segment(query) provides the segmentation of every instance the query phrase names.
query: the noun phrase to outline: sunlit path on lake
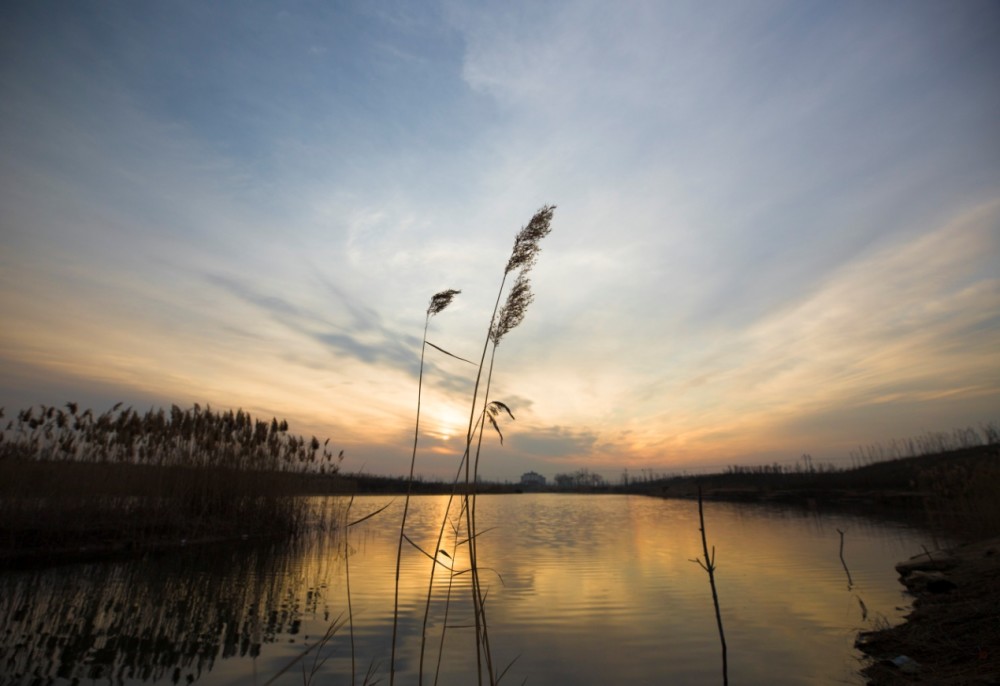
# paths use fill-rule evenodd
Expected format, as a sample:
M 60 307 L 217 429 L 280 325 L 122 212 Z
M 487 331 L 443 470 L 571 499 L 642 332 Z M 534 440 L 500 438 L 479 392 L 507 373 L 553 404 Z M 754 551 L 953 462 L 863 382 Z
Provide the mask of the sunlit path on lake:
M 289 544 L 249 544 L 181 549 L 144 561 L 66 565 L 46 570 L 0 574 L 0 659 L 2 684 L 69 684 L 73 678 L 101 683 L 265 684 L 315 643 L 331 623 L 348 618 L 346 576 L 349 571 L 358 681 L 370 667 L 383 684 L 388 682 L 395 557 L 402 498 L 380 514 L 350 530 L 348 565 L 343 558 L 344 538 L 328 534 Z M 514 661 L 504 682 L 543 685 L 721 683 L 718 639 L 707 576 L 692 560 L 701 555 L 696 503 L 639 497 L 536 494 L 478 498 L 479 555 L 494 657 L 499 669 Z M 860 684 L 854 634 L 878 621 L 897 622 L 904 600 L 892 564 L 933 543 L 926 534 L 892 524 L 857 518 L 706 502 L 706 525 L 710 544 L 716 547 L 717 579 L 728 645 L 731 684 Z M 425 662 L 425 683 L 433 683 L 449 582 L 452 590 L 439 684 L 474 683 L 475 655 L 467 573 L 450 578 L 445 569 L 436 575 Z M 415 684 L 430 562 L 421 552 L 406 546 L 401 584 L 397 683 Z M 291 666 L 276 683 L 298 684 L 315 669 L 313 684 L 350 683 L 350 632 L 344 624 L 331 641 Z M 425 550 L 433 551 L 448 498 L 427 496 L 412 501 L 407 534 Z M 446 532 L 441 560 L 462 571 L 468 560 Z M 352 520 L 385 505 L 390 498 L 361 496 L 353 501 Z M 845 558 L 854 584 L 850 587 L 838 554 L 839 529 L 845 531 Z

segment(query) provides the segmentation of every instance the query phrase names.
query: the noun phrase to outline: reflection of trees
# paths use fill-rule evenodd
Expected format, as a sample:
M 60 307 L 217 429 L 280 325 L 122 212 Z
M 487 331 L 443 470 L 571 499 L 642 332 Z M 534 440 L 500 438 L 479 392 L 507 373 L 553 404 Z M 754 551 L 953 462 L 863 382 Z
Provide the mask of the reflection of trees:
M 320 540 L 300 540 L 296 543 L 245 544 L 205 547 L 119 564 L 65 566 L 36 573 L 9 574 L 0 578 L 0 674 L 0 684 L 50 684 L 59 679 L 105 679 L 112 683 L 128 680 L 154 680 L 191 681 L 212 668 L 217 658 L 258 656 L 262 643 L 275 642 L 283 634 L 297 634 L 303 614 L 323 612 L 326 582 L 332 573 L 328 566 L 336 563 L 334 546 L 329 555 L 317 554 L 317 546 L 334 545 Z M 300 564 L 307 549 L 319 564 L 306 573 Z

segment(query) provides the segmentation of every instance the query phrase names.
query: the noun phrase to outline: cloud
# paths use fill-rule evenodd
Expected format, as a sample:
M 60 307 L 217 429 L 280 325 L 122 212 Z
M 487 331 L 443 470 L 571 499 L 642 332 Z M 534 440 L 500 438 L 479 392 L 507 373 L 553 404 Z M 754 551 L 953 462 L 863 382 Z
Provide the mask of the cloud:
M 937 407 L 949 418 L 964 411 L 977 418 L 995 408 L 998 313 L 998 117 L 994 3 L 889 5 L 774 2 L 723 5 L 710 13 L 687 3 L 514 2 L 487 6 L 448 0 L 440 5 L 374 9 L 364 4 L 223 12 L 216 6 L 117 6 L 52 14 L 30 5 L 16 7 L 0 30 L 4 98 L 0 105 L 0 293 L 5 359 L 66 376 L 164 395 L 199 396 L 264 408 L 339 432 L 372 459 L 404 443 L 415 376 L 427 298 L 446 287 L 464 292 L 431 326 L 428 339 L 457 355 L 477 360 L 514 233 L 545 202 L 560 206 L 532 278 L 536 297 L 523 324 L 499 348 L 492 396 L 509 400 L 527 431 L 523 451 L 497 469 L 529 469 L 556 459 L 665 464 L 785 451 L 810 428 L 832 445 L 838 432 L 871 434 L 877 425 L 922 428 Z M 425 392 L 436 427 L 450 430 L 473 386 L 470 366 L 434 352 L 427 355 Z
M 512 449 L 531 456 L 550 458 L 557 457 L 564 458 L 568 456 L 572 459 L 583 459 L 591 453 L 597 440 L 597 436 L 593 432 L 586 430 L 577 430 L 559 426 L 529 429 L 525 431 L 511 431 L 510 442 Z
M 834 408 L 884 404 L 898 406 L 949 396 L 975 397 L 996 392 L 998 377 L 988 372 L 1000 338 L 995 322 L 1000 311 L 1000 283 L 989 267 L 999 250 L 996 228 L 1000 225 L 1000 205 L 992 203 L 961 215 L 912 241 L 894 241 L 843 267 L 816 290 L 805 294 L 725 338 L 706 342 L 702 354 L 673 365 L 678 370 L 654 383 L 658 395 L 673 398 L 674 410 L 653 420 L 658 430 L 669 436 L 672 427 L 704 425 L 703 440 L 716 427 L 742 425 L 746 441 L 752 433 L 779 433 L 783 424 L 800 422 L 804 416 L 833 412 Z
M 354 304 L 331 284 L 327 284 L 329 289 L 340 297 L 339 305 L 343 305 L 350 315 L 348 321 L 337 324 L 326 315 L 306 310 L 280 297 L 262 293 L 246 283 L 218 275 L 207 275 L 206 279 L 241 300 L 253 305 L 270 318 L 297 333 L 319 342 L 333 352 L 372 365 L 382 364 L 416 375 L 418 359 L 416 354 L 420 347 L 420 340 L 410 335 L 400 334 L 386 329 L 375 314 Z
M 280 297 L 263 293 L 248 283 L 224 276 L 208 274 L 205 280 L 252 306 L 266 318 L 277 322 L 299 337 L 319 342 L 333 357 L 324 362 L 295 357 L 295 362 L 317 370 L 336 371 L 342 362 L 354 360 L 371 367 L 373 371 L 396 370 L 415 381 L 419 370 L 420 339 L 385 325 L 377 313 L 360 303 L 331 281 L 323 280 L 328 293 L 334 295 L 334 300 L 325 300 L 323 312 L 311 310 Z M 449 394 L 470 392 L 474 369 L 451 360 L 430 350 L 425 360 L 425 376 L 427 384 Z M 337 312 L 345 312 L 347 316 L 342 320 L 337 317 Z

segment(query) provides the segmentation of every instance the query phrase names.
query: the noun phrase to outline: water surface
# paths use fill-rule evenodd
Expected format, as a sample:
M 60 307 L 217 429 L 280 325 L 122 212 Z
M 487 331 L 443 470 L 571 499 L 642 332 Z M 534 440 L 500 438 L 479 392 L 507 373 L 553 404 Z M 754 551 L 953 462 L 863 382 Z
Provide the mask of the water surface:
M 368 669 L 385 684 L 391 647 L 394 569 L 402 499 L 397 499 L 382 513 L 351 529 L 348 538 L 326 533 L 283 544 L 250 543 L 183 548 L 145 560 L 66 565 L 39 572 L 8 572 L 0 576 L 0 684 L 138 683 L 259 684 L 303 684 L 303 669 L 313 684 L 351 684 L 351 634 L 345 623 L 328 642 L 307 653 L 331 624 L 348 619 L 348 586 L 353 617 L 354 667 L 360 685 Z M 478 497 L 479 554 L 494 658 L 501 667 L 512 664 L 502 683 L 564 685 L 721 683 L 720 649 L 707 574 L 691 560 L 702 556 L 696 503 L 631 496 L 529 494 Z M 860 655 L 852 648 L 856 632 L 879 622 L 897 623 L 906 602 L 892 565 L 932 543 L 928 535 L 896 524 L 748 505 L 706 503 L 706 529 L 716 552 L 716 576 L 728 646 L 730 684 L 859 684 Z M 424 660 L 425 683 L 433 683 L 446 612 L 447 623 L 438 684 L 474 684 L 475 660 L 468 574 L 449 575 L 443 565 L 436 574 Z M 401 584 L 397 683 L 416 683 L 431 561 L 410 545 L 405 546 Z M 411 502 L 407 535 L 425 551 L 434 551 L 448 498 L 422 495 Z M 467 556 L 446 535 L 439 560 L 459 571 L 467 569 Z M 352 520 L 391 502 L 383 496 L 354 499 Z M 840 528 L 844 533 L 851 585 L 839 558 Z

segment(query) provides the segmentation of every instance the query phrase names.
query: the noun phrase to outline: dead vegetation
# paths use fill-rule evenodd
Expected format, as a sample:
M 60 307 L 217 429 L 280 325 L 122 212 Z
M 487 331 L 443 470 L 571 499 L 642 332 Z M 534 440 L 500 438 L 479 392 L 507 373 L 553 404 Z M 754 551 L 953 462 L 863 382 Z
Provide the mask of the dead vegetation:
M 123 552 L 160 546 L 167 542 L 293 534 L 305 528 L 311 515 L 304 495 L 344 490 L 338 472 L 341 457 L 316 438 L 308 439 L 291 434 L 285 421 L 262 421 L 241 410 L 221 412 L 195 405 L 192 409 L 150 410 L 144 414 L 119 405 L 99 415 L 68 402 L 64 407 L 32 407 L 21 411 L 0 431 L 0 562 L 98 556 L 102 552 Z

